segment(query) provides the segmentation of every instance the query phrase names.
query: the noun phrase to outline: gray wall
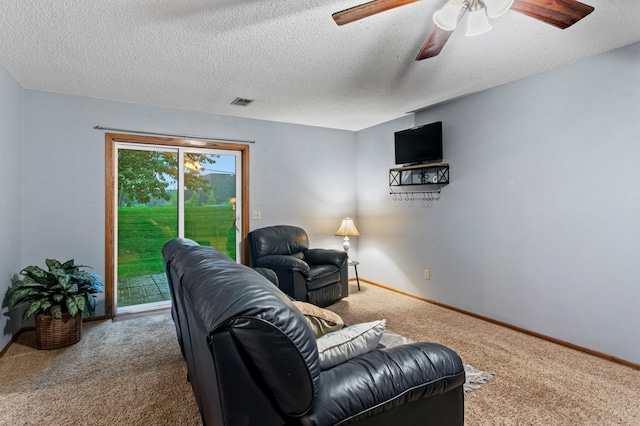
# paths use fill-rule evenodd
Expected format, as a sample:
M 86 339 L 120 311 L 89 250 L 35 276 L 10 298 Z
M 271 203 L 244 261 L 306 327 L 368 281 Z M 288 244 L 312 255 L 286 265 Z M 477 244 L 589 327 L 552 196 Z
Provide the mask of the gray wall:
M 355 209 L 355 172 L 351 162 L 355 155 L 355 136 L 352 132 L 206 114 L 26 90 L 24 153 L 25 158 L 23 216 L 24 229 L 22 242 L 24 251 L 21 263 L 44 265 L 44 258 L 54 257 L 63 261 L 74 257 L 78 263 L 94 266 L 94 271 L 104 276 L 105 144 L 104 132 L 92 129 L 96 125 L 119 128 L 238 139 L 255 140 L 255 144 L 250 145 L 251 209 L 261 211 L 263 219 L 251 221 L 251 228 L 286 223 L 302 226 L 309 234 L 312 245 L 341 248 L 341 239 L 333 236 L 343 216 L 352 215 Z M 104 315 L 104 301 L 100 299 L 97 315 Z
M 640 44 L 636 44 L 421 112 L 414 117 L 417 125 L 442 120 L 444 124 L 445 161 L 450 163 L 451 184 L 443 189 L 440 201 L 393 202 L 388 193 L 387 169 L 393 166 L 393 132 L 414 125 L 409 116 L 358 133 L 358 242 L 361 276 L 386 285 L 630 361 L 640 363 L 640 343 L 638 339 L 640 287 L 636 271 L 640 249 L 640 141 Z M 422 278 L 425 267 L 431 270 L 431 281 Z
M 18 273 L 21 267 L 21 255 L 22 247 L 21 234 L 22 224 L 21 220 L 22 182 L 21 178 L 22 170 L 23 112 L 23 90 L 11 76 L 0 65 L 0 296 L 4 302 L 4 296 L 12 281 L 14 275 Z M 5 347 L 13 335 L 22 326 L 20 317 L 14 313 L 9 317 L 3 307 L 0 319 L 0 350 Z

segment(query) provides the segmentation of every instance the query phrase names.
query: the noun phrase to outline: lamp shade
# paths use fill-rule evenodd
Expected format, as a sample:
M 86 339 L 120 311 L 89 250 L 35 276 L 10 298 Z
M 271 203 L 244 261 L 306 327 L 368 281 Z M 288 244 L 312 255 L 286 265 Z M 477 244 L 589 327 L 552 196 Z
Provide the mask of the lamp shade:
M 360 234 L 354 224 L 353 219 L 347 217 L 342 220 L 342 222 L 335 234 L 337 236 L 359 236 Z
M 436 25 L 443 30 L 448 31 L 452 31 L 456 28 L 461 10 L 464 5 L 464 1 L 458 0 L 449 0 L 444 6 L 433 14 L 433 20 Z
M 492 27 L 489 22 L 486 9 L 483 3 L 478 0 L 474 0 L 471 6 L 469 11 L 468 24 L 467 30 L 465 36 L 474 36 L 479 35 L 492 29 Z

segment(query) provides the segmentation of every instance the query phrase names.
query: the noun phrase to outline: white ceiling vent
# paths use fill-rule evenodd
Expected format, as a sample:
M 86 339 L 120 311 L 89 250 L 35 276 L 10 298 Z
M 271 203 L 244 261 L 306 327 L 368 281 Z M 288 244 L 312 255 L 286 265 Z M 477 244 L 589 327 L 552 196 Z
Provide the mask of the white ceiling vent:
M 239 97 L 237 98 L 231 102 L 231 105 L 243 106 L 243 107 L 248 105 L 253 102 L 253 100 L 241 98 Z

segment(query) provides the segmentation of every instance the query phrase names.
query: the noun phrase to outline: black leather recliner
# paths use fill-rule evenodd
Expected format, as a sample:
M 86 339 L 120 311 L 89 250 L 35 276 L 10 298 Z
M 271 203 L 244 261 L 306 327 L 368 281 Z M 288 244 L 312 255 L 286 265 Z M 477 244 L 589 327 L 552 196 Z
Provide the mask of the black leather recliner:
M 450 349 L 434 343 L 415 343 L 371 351 L 328 369 L 321 370 L 315 335 L 304 317 L 286 295 L 256 270 L 237 263 L 227 256 L 211 247 L 200 246 L 189 239 L 174 239 L 163 245 L 162 254 L 171 291 L 173 315 L 178 338 L 187 366 L 188 376 L 205 425 L 310 425 L 323 426 L 356 423 L 367 425 L 418 425 L 461 426 L 464 421 L 464 367 L 458 355 Z
M 310 249 L 308 235 L 302 228 L 286 225 L 278 225 L 252 230 L 247 237 L 251 267 L 258 267 L 272 269 L 277 275 L 280 289 L 296 300 L 305 301 L 321 307 L 327 306 L 334 303 L 343 298 L 348 296 L 348 259 L 345 251 L 325 249 Z

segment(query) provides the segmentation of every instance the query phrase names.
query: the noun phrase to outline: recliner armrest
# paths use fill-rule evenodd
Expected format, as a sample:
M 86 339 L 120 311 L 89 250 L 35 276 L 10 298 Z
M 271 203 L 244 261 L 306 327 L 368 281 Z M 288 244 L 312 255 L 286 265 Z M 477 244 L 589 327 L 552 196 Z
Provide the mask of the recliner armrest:
M 302 420 L 301 424 L 337 424 L 347 419 L 351 420 L 383 413 L 401 405 L 447 392 L 463 385 L 465 381 L 464 367 L 458 354 L 446 347 L 435 343 L 413 343 L 370 352 L 352 359 L 331 369 L 321 372 L 321 386 L 312 409 Z
M 322 249 L 318 248 L 316 249 L 312 249 L 306 250 L 304 254 L 307 261 L 310 265 L 324 265 L 329 264 L 334 265 L 338 268 L 341 268 L 346 261 L 348 257 L 346 252 L 338 250 L 330 249 Z
M 279 281 L 277 275 L 272 269 L 256 267 L 257 268 L 253 268 L 253 270 L 259 273 L 266 278 L 271 282 L 278 287 L 279 285 Z
M 300 272 L 307 278 L 310 274 L 310 267 L 306 262 L 293 256 L 285 255 L 267 255 L 257 259 L 257 267 L 282 270 L 289 269 Z

